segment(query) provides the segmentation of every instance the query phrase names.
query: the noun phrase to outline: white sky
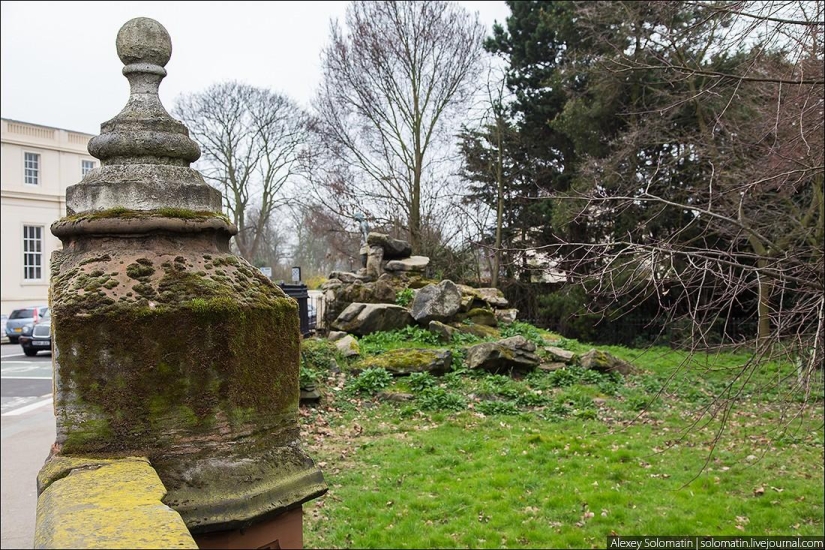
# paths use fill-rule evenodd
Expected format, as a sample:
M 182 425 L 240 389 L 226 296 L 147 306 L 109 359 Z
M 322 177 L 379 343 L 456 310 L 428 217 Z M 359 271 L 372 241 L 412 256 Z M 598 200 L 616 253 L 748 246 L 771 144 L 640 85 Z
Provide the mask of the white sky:
M 100 124 L 116 115 L 127 102 L 129 88 L 115 49 L 115 38 L 122 24 L 135 17 L 150 17 L 159 21 L 169 32 L 173 46 L 172 58 L 166 67 L 168 74 L 160 86 L 161 101 L 169 112 L 180 94 L 201 91 L 213 83 L 235 80 L 287 94 L 306 108 L 320 79 L 320 52 L 328 41 L 330 20 L 338 17 L 342 24 L 347 1 L 207 2 L 58 2 L 4 1 L 0 5 L 1 12 L 0 53 L 0 107 L 1 117 L 94 134 L 99 132 Z M 503 22 L 510 12 L 503 1 L 459 1 L 471 11 L 479 13 L 480 21 L 491 32 L 493 21 Z

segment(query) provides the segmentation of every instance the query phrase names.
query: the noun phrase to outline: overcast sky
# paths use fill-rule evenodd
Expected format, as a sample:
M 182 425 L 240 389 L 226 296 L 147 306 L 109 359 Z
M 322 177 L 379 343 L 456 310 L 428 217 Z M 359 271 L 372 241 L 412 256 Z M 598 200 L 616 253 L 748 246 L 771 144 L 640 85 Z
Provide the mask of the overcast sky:
M 235 80 L 283 93 L 307 107 L 320 78 L 320 54 L 328 39 L 331 18 L 342 21 L 348 1 L 207 2 L 36 2 L 2 1 L 0 104 L 1 117 L 94 134 L 99 132 L 100 124 L 116 115 L 128 99 L 128 83 L 121 73 L 122 65 L 115 50 L 115 39 L 120 26 L 130 19 L 141 16 L 155 18 L 169 31 L 173 46 L 172 58 L 166 67 L 168 75 L 161 84 L 160 95 L 164 106 L 171 112 L 175 99 L 182 93 L 197 92 L 216 82 Z M 479 13 L 480 21 L 489 31 L 494 21 L 504 22 L 510 11 L 503 1 L 461 1 L 470 11 Z

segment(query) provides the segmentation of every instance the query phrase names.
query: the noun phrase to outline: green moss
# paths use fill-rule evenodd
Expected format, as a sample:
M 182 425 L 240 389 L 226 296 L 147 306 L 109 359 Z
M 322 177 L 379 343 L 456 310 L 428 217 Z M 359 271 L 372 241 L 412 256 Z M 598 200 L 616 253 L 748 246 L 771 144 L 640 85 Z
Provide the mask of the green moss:
M 209 211 L 200 211 L 177 208 L 164 208 L 153 210 L 144 211 L 128 209 L 124 207 L 114 207 L 114 208 L 91 212 L 76 214 L 62 218 L 59 222 L 75 222 L 105 219 L 140 219 L 163 218 L 173 218 L 189 220 L 196 220 L 200 221 L 210 219 L 219 219 L 227 223 L 231 223 L 228 217 L 221 213 Z
M 398 374 L 406 374 L 428 370 L 435 363 L 444 363 L 439 370 L 446 370 L 451 363 L 451 354 L 445 361 L 439 361 L 439 355 L 443 355 L 445 350 L 435 349 L 418 349 L 412 348 L 391 350 L 379 355 L 370 357 L 362 361 L 357 365 L 358 369 L 379 368 Z
M 127 274 L 130 278 L 138 280 L 151 276 L 156 270 L 151 266 L 151 262 L 147 265 L 139 261 L 137 261 L 128 265 L 126 271 Z
M 458 323 L 460 324 L 451 325 L 459 331 L 459 332 L 471 334 L 480 338 L 491 338 L 498 337 L 500 334 L 498 330 L 492 327 L 475 324 L 466 325 L 468 324 Z
M 154 287 L 149 284 L 145 283 L 138 283 L 132 287 L 134 291 L 145 298 L 150 299 L 156 297 L 157 293 Z
M 86 259 L 80 262 L 79 265 L 81 266 L 97 262 L 105 262 L 111 260 L 111 257 L 108 253 L 103 255 Z
M 76 418 L 81 418 L 86 410 L 101 410 L 100 418 L 109 419 L 68 423 L 71 436 L 67 441 L 66 452 L 113 452 L 140 444 L 153 453 L 160 453 L 181 430 L 193 430 L 195 434 L 208 431 L 222 410 L 235 431 L 244 426 L 266 425 L 268 418 L 279 417 L 298 406 L 298 318 L 294 302 L 283 297 L 267 308 L 244 308 L 226 297 L 192 300 L 175 309 L 170 308 L 126 307 L 117 315 L 112 312 L 83 319 L 63 319 L 55 336 L 58 348 L 77 350 L 77 354 L 61 354 L 61 379 L 75 387 L 80 400 Z M 108 360 L 99 353 L 102 348 L 108 351 Z

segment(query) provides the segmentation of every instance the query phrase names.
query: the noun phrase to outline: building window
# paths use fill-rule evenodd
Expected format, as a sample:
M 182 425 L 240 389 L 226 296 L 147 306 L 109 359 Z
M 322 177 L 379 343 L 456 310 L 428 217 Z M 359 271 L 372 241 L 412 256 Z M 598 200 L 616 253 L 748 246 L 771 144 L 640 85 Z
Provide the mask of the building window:
M 82 160 L 82 168 L 81 166 L 82 177 L 85 177 L 94 167 L 95 169 L 95 163 L 94 161 L 86 160 Z
M 42 280 L 43 236 L 43 226 L 23 226 L 23 257 L 24 280 Z
M 24 183 L 31 185 L 39 185 L 40 154 L 26 152 L 24 155 Z

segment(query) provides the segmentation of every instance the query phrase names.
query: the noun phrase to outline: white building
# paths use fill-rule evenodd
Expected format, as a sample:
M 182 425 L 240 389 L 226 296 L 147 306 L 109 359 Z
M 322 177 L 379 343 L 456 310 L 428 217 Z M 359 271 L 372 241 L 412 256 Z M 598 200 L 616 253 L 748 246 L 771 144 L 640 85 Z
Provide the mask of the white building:
M 0 312 L 7 314 L 14 309 L 25 306 L 47 304 L 50 275 L 49 262 L 52 251 L 60 248 L 61 242 L 50 233 L 50 225 L 66 214 L 65 195 L 67 187 L 78 183 L 86 172 L 100 163 L 88 154 L 87 145 L 93 135 L 1 118 L 0 137 L 2 146 L 0 182 Z

